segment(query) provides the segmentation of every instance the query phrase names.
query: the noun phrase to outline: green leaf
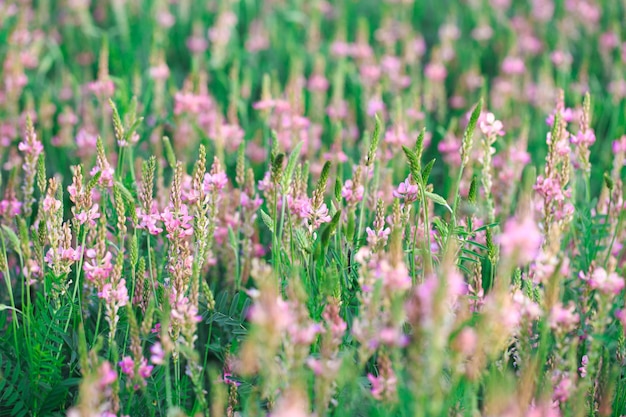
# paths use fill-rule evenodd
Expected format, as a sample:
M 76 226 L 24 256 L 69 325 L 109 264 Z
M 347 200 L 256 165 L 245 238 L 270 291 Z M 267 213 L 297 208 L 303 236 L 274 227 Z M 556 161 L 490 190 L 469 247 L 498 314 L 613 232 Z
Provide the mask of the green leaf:
M 176 159 L 174 151 L 170 141 L 168 137 L 164 136 L 163 139 L 164 148 L 165 152 L 165 156 L 170 167 L 174 170 L 176 169 Z
M 419 182 L 422 178 L 420 170 L 420 163 L 416 153 L 406 146 L 402 146 L 403 150 L 408 160 L 410 169 L 411 175 L 414 181 Z
M 430 199 L 431 200 L 437 204 L 441 205 L 445 207 L 451 212 L 452 212 L 452 210 L 445 199 L 445 198 L 435 193 L 427 192 L 426 190 L 425 194 L 426 198 Z
M 332 233 L 336 230 L 337 225 L 340 219 L 341 211 L 337 211 L 334 215 L 331 221 L 322 233 L 321 237 L 322 249 L 324 250 L 328 247 Z
M 422 170 L 422 174 L 421 172 L 423 184 L 427 184 L 429 177 L 433 167 L 436 160 L 434 157 Z
M 12 248 L 16 253 L 18 253 L 20 257 L 22 256 L 21 251 L 20 241 L 18 237 L 14 231 L 6 225 L 2 225 L 2 228 L 6 237 L 7 237 Z
M 260 211 L 262 220 L 269 230 L 273 232 L 274 230 L 274 223 L 271 217 L 265 211 L 261 209 Z
M 301 149 L 303 145 L 303 141 L 300 141 L 293 149 L 289 157 L 283 178 L 282 183 L 283 189 L 286 189 L 290 185 L 295 168 L 300 155 Z

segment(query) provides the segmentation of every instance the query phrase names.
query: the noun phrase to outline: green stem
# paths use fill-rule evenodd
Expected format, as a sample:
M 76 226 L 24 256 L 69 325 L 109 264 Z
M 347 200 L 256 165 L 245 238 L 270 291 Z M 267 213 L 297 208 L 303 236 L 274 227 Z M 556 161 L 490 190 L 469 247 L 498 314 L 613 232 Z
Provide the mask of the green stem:
M 626 211 L 622 211 L 619 218 L 617 226 L 614 232 L 609 246 L 607 252 L 604 262 L 605 267 L 607 266 L 614 244 L 618 235 L 621 230 L 624 218 Z
M 94 335 L 94 341 L 97 340 L 100 323 L 102 314 L 102 303 L 99 302 L 99 306 L 98 313 L 95 330 Z
M 148 258 L 148 266 L 150 271 L 149 275 L 150 275 L 152 291 L 153 293 L 155 302 L 157 306 L 159 305 L 158 296 L 157 298 L 155 279 L 153 271 L 152 260 L 152 254 L 150 241 L 151 241 L 149 233 L 147 236 Z
M 425 279 L 426 274 L 431 272 L 433 268 L 430 234 L 430 228 L 428 206 L 428 201 L 426 197 L 425 190 L 425 186 L 422 181 L 418 181 L 418 185 L 420 189 L 422 208 L 424 223 L 424 244 L 427 248 L 424 248 L 425 265 L 423 273 Z
M 70 307 L 70 312 L 68 318 L 64 327 L 64 332 L 67 332 L 72 315 L 73 311 L 74 303 L 77 297 L 78 290 L 80 286 L 80 277 L 83 266 L 85 250 L 86 233 L 83 232 L 81 242 L 81 250 L 82 252 L 78 267 L 75 273 L 75 284 L 71 302 Z M 81 232 L 82 228 L 79 228 L 79 233 Z
M 363 197 L 360 205 L 359 220 L 357 231 L 354 236 L 353 247 L 353 252 L 356 253 L 357 243 L 361 235 L 363 228 L 365 213 L 365 205 L 368 197 L 369 187 L 368 188 L 369 182 L 369 166 L 365 166 L 364 178 L 365 176 Z
M 5 242 L 3 237 L 0 238 L 4 255 L 4 275 L 5 281 L 8 291 L 11 304 L 12 322 L 13 330 L 14 346 L 18 361 L 19 363 L 20 355 L 20 351 L 18 345 L 17 331 L 19 327 L 17 316 L 13 292 L 11 283 L 10 279 L 10 275 L 8 267 L 8 261 L 6 251 L 6 247 Z

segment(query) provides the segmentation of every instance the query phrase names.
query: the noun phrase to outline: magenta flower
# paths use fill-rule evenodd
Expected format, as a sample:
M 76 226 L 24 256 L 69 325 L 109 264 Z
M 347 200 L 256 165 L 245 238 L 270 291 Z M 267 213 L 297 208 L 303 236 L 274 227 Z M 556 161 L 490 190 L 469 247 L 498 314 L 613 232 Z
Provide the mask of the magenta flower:
M 111 263 L 112 255 L 108 250 L 102 260 L 95 259 L 96 255 L 95 250 L 89 249 L 86 253 L 87 257 L 92 259 L 84 263 L 83 269 L 84 269 L 86 278 L 90 281 L 98 283 L 102 283 L 108 279 L 113 269 L 113 265 Z
M 536 257 L 543 241 L 543 237 L 540 232 L 535 222 L 528 216 L 521 220 L 516 218 L 510 219 L 506 222 L 502 235 L 498 239 L 502 249 L 503 254 L 508 257 L 516 259 L 519 264 L 522 265 L 529 263 Z
M 165 363 L 165 351 L 164 351 L 160 342 L 156 342 L 150 349 L 151 355 L 152 353 L 150 360 L 153 364 L 157 365 L 161 365 Z
M 152 365 L 148 365 L 148 364 L 145 358 L 142 358 L 138 371 L 140 377 L 144 379 L 145 379 L 149 378 L 154 367 Z
M 108 361 L 104 361 L 101 365 L 99 369 L 100 380 L 99 381 L 99 385 L 101 389 L 105 389 L 112 384 L 117 380 L 117 374 Z
M 404 200 L 404 204 L 410 204 L 417 200 L 418 194 L 418 188 L 417 184 L 413 184 L 411 175 L 409 175 L 404 182 L 400 183 L 397 189 L 393 191 L 393 196 Z
M 175 236 L 182 238 L 193 234 L 193 227 L 191 223 L 193 217 L 188 214 L 188 205 L 182 204 L 178 213 L 172 211 L 173 207 L 168 206 L 161 215 L 162 220 L 168 233 L 167 237 L 171 239 Z
M 125 356 L 118 364 L 120 367 L 123 373 L 127 375 L 131 378 L 135 377 L 134 376 L 134 363 L 133 359 L 129 356 Z
M 107 283 L 103 285 L 102 289 L 98 293 L 99 298 L 101 298 L 107 301 L 107 303 L 117 305 L 118 307 L 125 306 L 129 300 L 128 291 L 127 291 L 125 279 L 121 279 L 114 287 L 112 283 Z
M 442 82 L 446 80 L 447 74 L 447 70 L 443 63 L 437 62 L 430 62 L 425 66 L 424 71 L 425 76 L 430 80 L 434 82 Z
M 308 213 L 309 230 L 312 231 L 319 228 L 323 223 L 327 223 L 331 221 L 331 219 L 327 205 L 324 202 L 319 208 L 315 209 L 311 206 Z
M 342 189 L 341 196 L 345 198 L 348 203 L 354 203 L 359 202 L 363 199 L 364 191 L 364 186 L 360 185 L 354 190 L 354 185 L 352 180 L 346 180 Z
M 94 204 L 89 210 L 80 212 L 75 215 L 76 219 L 81 225 L 87 223 L 93 228 L 96 224 L 96 219 L 100 218 L 99 206 L 98 204 Z
M 487 113 L 479 122 L 479 127 L 483 133 L 487 136 L 496 136 L 494 135 L 503 136 L 504 134 L 503 126 L 502 122 L 496 119 L 494 113 Z
M 588 281 L 591 288 L 596 289 L 605 294 L 610 295 L 618 295 L 624 288 L 625 284 L 624 279 L 620 277 L 614 272 L 608 273 L 603 267 L 596 267 Z
M 161 217 L 155 204 L 152 204 L 150 213 L 144 213 L 140 207 L 136 209 L 137 216 L 140 222 L 135 226 L 139 229 L 143 229 L 147 230 L 149 234 L 153 235 L 157 235 L 161 233 L 163 229 L 157 226 L 157 221 L 161 221 Z
M 557 303 L 552 309 L 548 320 L 551 328 L 555 329 L 560 329 L 566 331 L 570 331 L 578 324 L 579 320 L 579 315 L 575 311 L 575 306 L 570 303 L 566 309 L 561 303 Z
M 228 182 L 228 178 L 224 172 L 221 171 L 213 174 L 209 173 L 205 174 L 204 181 L 204 186 L 205 192 L 220 191 L 226 186 Z

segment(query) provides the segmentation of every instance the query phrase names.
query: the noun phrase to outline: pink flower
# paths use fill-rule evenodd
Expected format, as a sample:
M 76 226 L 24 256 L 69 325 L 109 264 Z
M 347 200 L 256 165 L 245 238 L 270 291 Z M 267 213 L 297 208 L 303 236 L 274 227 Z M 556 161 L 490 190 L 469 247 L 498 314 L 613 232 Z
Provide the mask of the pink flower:
M 18 144 L 18 149 L 26 154 L 32 155 L 35 159 L 42 153 L 44 148 L 40 141 L 36 140 L 36 136 L 32 141 L 23 141 Z
M 373 397 L 378 400 L 382 399 L 382 395 L 384 391 L 384 379 L 381 377 L 376 377 L 372 374 L 370 372 L 367 376 L 367 377 L 371 384 L 371 392 Z
M 23 203 L 19 201 L 14 198 L 9 200 L 5 199 L 0 202 L 0 214 L 2 215 L 17 216 L 21 214 L 21 208 Z
M 353 203 L 360 202 L 363 198 L 364 190 L 364 186 L 360 185 L 354 190 L 354 185 L 352 180 L 347 180 L 344 184 L 341 194 L 343 198 L 345 198 L 348 203 Z
M 188 214 L 188 205 L 182 204 L 178 213 L 173 212 L 173 207 L 168 206 L 161 215 L 161 219 L 164 223 L 168 233 L 167 237 L 171 239 L 175 236 L 181 237 L 190 236 L 193 234 L 193 225 L 190 223 L 194 218 Z
M 307 88 L 312 91 L 323 92 L 327 90 L 329 86 L 328 80 L 323 75 L 313 74 L 309 79 L 307 84 Z
M 162 63 L 158 65 L 149 69 L 149 73 L 151 78 L 153 79 L 162 81 L 167 79 L 169 76 L 170 72 L 168 66 L 164 63 Z
M 397 189 L 393 191 L 393 196 L 397 198 L 404 199 L 404 204 L 410 204 L 417 200 L 418 192 L 418 188 L 417 184 L 413 184 L 411 175 L 409 175 L 404 182 L 400 183 Z
M 343 100 L 340 100 L 333 103 L 327 107 L 326 111 L 329 118 L 335 120 L 340 120 L 345 119 L 348 115 L 348 106 L 347 102 Z
M 591 288 L 596 289 L 603 293 L 608 295 L 612 294 L 617 295 L 624 289 L 625 284 L 624 279 L 618 276 L 615 272 L 609 273 L 602 267 L 596 267 L 591 276 L 588 282 Z
M 144 229 L 148 230 L 148 233 L 152 235 L 157 235 L 161 233 L 164 229 L 157 227 L 156 222 L 162 220 L 161 216 L 158 212 L 156 205 L 153 204 L 150 213 L 144 213 L 141 208 L 136 208 L 137 216 L 140 222 L 135 226 L 139 229 Z
M 108 79 L 98 80 L 91 82 L 87 85 L 88 90 L 98 97 L 101 98 L 107 98 L 113 96 L 115 86 L 112 80 Z
M 371 247 L 375 247 L 380 241 L 384 245 L 387 241 L 391 231 L 389 227 L 375 231 L 369 227 L 366 227 L 367 239 L 368 245 Z
M 161 343 L 157 342 L 150 349 L 150 351 L 152 355 L 150 359 L 151 362 L 156 365 L 161 365 L 165 363 L 165 353 L 162 347 Z
M 133 359 L 129 356 L 125 356 L 118 364 L 120 367 L 123 373 L 127 375 L 131 378 L 133 378 L 134 374 L 134 363 Z
M 204 186 L 205 192 L 220 191 L 228 184 L 228 178 L 226 174 L 222 171 L 213 174 L 209 173 L 205 174 L 204 181 Z
M 570 139 L 572 143 L 577 145 L 579 144 L 584 146 L 589 147 L 595 143 L 596 139 L 595 132 L 591 129 L 587 129 L 584 131 L 579 131 L 576 135 L 572 135 Z
M 88 258 L 92 258 L 92 260 L 85 262 L 83 269 L 84 269 L 86 278 L 90 281 L 100 283 L 104 282 L 110 275 L 113 269 L 113 265 L 111 264 L 112 254 L 107 251 L 104 257 L 99 261 L 95 259 L 95 252 L 92 248 L 86 252 Z
M 455 346 L 457 346 L 460 353 L 466 356 L 470 356 L 474 354 L 477 348 L 478 342 L 478 334 L 473 328 L 469 327 L 464 327 L 458 335 L 455 341 Z
M 369 116 L 373 116 L 378 113 L 379 114 L 381 114 L 385 112 L 385 105 L 383 101 L 379 98 L 373 98 L 368 101 L 367 108 L 367 113 Z
M 581 367 L 578 368 L 579 374 L 580 372 L 580 377 L 583 378 L 587 375 L 587 366 L 589 361 L 587 355 L 583 355 L 583 356 L 581 359 Z
M 118 306 L 125 306 L 128 302 L 129 298 L 125 280 L 121 279 L 114 288 L 112 283 L 106 283 L 98 294 L 99 298 L 105 299 L 109 304 L 115 304 Z
M 113 369 L 109 361 L 104 361 L 101 365 L 99 369 L 100 380 L 99 381 L 99 385 L 102 390 L 114 383 L 117 379 L 117 373 Z
M 561 303 L 557 303 L 552 309 L 550 313 L 549 320 L 549 324 L 551 328 L 556 329 L 560 329 L 567 332 L 572 330 L 576 325 L 579 321 L 579 315 L 575 311 L 575 306 L 570 303 L 566 309 Z
M 310 207 L 308 215 L 309 225 L 310 223 L 309 229 L 312 231 L 320 227 L 321 224 L 330 222 L 331 219 L 327 205 L 324 202 L 319 208 L 315 209 L 312 207 Z
M 203 53 L 208 47 L 208 41 L 201 36 L 192 36 L 187 39 L 186 44 L 190 52 L 197 54 Z
M 523 74 L 525 70 L 525 65 L 523 60 L 519 57 L 507 56 L 504 60 L 502 64 L 502 71 L 507 74 L 518 75 Z
M 58 200 L 48 195 L 44 198 L 43 205 L 43 207 L 44 211 L 49 212 L 51 211 L 54 212 L 58 211 L 61 207 L 61 201 Z
M 503 254 L 508 257 L 516 259 L 519 265 L 523 265 L 532 261 L 538 253 L 543 241 L 543 238 L 535 222 L 530 217 L 526 217 L 521 220 L 516 218 L 510 219 L 506 222 L 502 235 L 498 239 L 502 249 Z
M 497 135 L 502 136 L 504 135 L 503 126 L 502 122 L 495 119 L 495 115 L 492 113 L 487 113 L 484 117 L 479 123 L 479 127 L 483 133 L 487 136 Z
M 384 287 L 388 290 L 393 292 L 398 291 L 406 291 L 411 287 L 412 281 L 407 268 L 403 262 L 399 262 L 394 268 L 388 261 L 383 259 L 378 265 L 377 274 L 382 280 Z
M 86 211 L 82 211 L 75 215 L 76 219 L 81 225 L 87 223 L 92 227 L 96 225 L 95 219 L 100 218 L 99 208 L 99 204 L 94 204 L 90 209 Z
M 424 73 L 427 78 L 434 82 L 444 82 L 447 76 L 447 72 L 446 68 L 442 63 L 436 62 L 430 62 L 425 66 Z
M 612 149 L 614 153 L 622 152 L 626 152 L 626 135 L 622 135 L 619 139 L 614 141 L 612 145 Z

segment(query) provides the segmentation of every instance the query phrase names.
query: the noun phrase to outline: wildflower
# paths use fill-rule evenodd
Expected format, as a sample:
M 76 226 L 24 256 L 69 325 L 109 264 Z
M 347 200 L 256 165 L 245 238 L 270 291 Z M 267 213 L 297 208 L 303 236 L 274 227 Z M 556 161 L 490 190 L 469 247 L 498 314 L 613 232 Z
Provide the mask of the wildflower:
M 94 203 L 90 209 L 81 211 L 75 215 L 76 220 L 82 225 L 88 223 L 93 228 L 96 224 L 96 219 L 100 218 L 99 205 Z
M 573 330 L 579 321 L 579 315 L 575 311 L 575 306 L 570 303 L 568 307 L 564 308 L 562 304 L 558 302 L 552 309 L 548 321 L 551 328 L 557 330 L 561 330 L 567 332 Z
M 364 185 L 358 185 L 354 190 L 354 184 L 352 180 L 346 180 L 342 189 L 341 193 L 342 197 L 346 199 L 350 203 L 360 202 L 363 198 L 364 190 Z
M 446 80 L 447 74 L 447 69 L 442 63 L 438 62 L 430 62 L 425 66 L 424 73 L 427 78 L 434 82 L 442 82 Z
M 494 113 L 487 113 L 484 117 L 479 123 L 479 127 L 483 133 L 487 136 L 503 136 L 504 134 L 502 121 L 496 120 Z
M 150 213 L 146 213 L 140 208 L 136 208 L 137 217 L 139 220 L 139 224 L 135 226 L 139 229 L 143 229 L 147 230 L 149 234 L 153 235 L 157 235 L 161 233 L 163 229 L 157 226 L 157 221 L 161 221 L 162 217 L 157 208 L 153 202 Z
M 587 366 L 589 361 L 588 356 L 589 355 L 583 355 L 583 357 L 581 359 L 581 365 L 578 369 L 579 373 L 581 378 L 584 378 L 587 374 Z
M 328 208 L 326 203 L 322 203 L 316 210 L 313 206 L 307 207 L 308 212 L 308 216 L 309 230 L 312 231 L 319 228 L 323 223 L 327 223 L 331 221 Z
M 102 390 L 111 385 L 117 380 L 117 374 L 108 361 L 104 361 L 101 365 L 99 369 L 99 375 L 100 377 L 99 381 L 99 385 Z
M 385 245 L 391 233 L 390 227 L 387 227 L 382 229 L 374 230 L 369 227 L 366 227 L 367 240 L 369 247 L 374 247 L 380 244 Z
M 418 185 L 413 183 L 411 174 L 403 181 L 405 182 L 400 183 L 397 189 L 393 191 L 393 196 L 404 200 L 404 204 L 408 205 L 416 201 L 418 197 Z
M 519 264 L 523 265 L 532 261 L 538 253 L 543 241 L 543 238 L 535 222 L 528 216 L 521 220 L 516 218 L 510 219 L 505 223 L 504 229 L 502 234 L 498 239 L 502 249 L 503 254 L 508 257 L 516 259 Z
M 325 92 L 329 87 L 329 83 L 327 79 L 323 75 L 315 74 L 308 79 L 307 88 L 312 91 Z
M 502 64 L 502 71 L 507 74 L 517 75 L 525 73 L 525 65 L 523 60 L 519 57 L 507 56 L 504 60 Z
M 152 355 L 150 359 L 151 362 L 156 365 L 161 365 L 165 363 L 165 352 L 160 342 L 156 342 L 150 349 L 150 351 Z
M 125 356 L 118 364 L 120 367 L 123 373 L 127 375 L 131 378 L 135 377 L 134 376 L 134 363 L 133 359 L 129 356 Z
M 112 254 L 108 251 L 106 253 L 100 260 L 96 259 L 96 250 L 90 249 L 86 251 L 86 256 L 92 260 L 85 262 L 83 267 L 87 280 L 94 282 L 101 283 L 107 280 L 113 270 L 113 266 L 111 262 L 112 258 Z
M 49 212 L 54 212 L 58 211 L 61 207 L 61 201 L 58 200 L 48 195 L 44 198 L 43 205 L 43 207 L 44 211 Z
M 403 291 L 408 290 L 411 286 L 412 282 L 406 266 L 403 262 L 398 262 L 394 267 L 386 260 L 382 260 L 378 267 L 377 274 L 382 280 L 385 288 L 390 291 Z
M 175 236 L 181 238 L 193 235 L 193 227 L 191 223 L 193 217 L 189 215 L 187 204 L 182 204 L 178 212 L 173 212 L 174 209 L 171 205 L 165 208 L 160 217 L 163 222 L 168 233 L 167 237 L 173 240 Z
M 161 81 L 166 80 L 169 76 L 170 72 L 168 67 L 166 63 L 162 63 L 158 65 L 150 68 L 149 71 L 150 77 L 156 80 L 160 80 Z
M 204 188 L 205 192 L 220 191 L 226 186 L 228 182 L 228 178 L 225 172 L 219 171 L 215 173 L 209 173 L 205 174 L 204 181 Z
M 454 345 L 455 349 L 465 356 L 468 357 L 474 354 L 478 346 L 478 336 L 476 332 L 472 327 L 466 327 L 461 330 L 457 336 L 454 341 Z
M 125 280 L 121 279 L 114 287 L 114 283 L 106 283 L 98 294 L 99 298 L 105 299 L 108 303 L 120 307 L 124 306 L 128 303 L 129 299 L 128 292 L 126 286 Z
M 381 356 L 379 359 L 379 375 L 375 376 L 370 373 L 367 377 L 371 384 L 371 393 L 374 398 L 378 400 L 392 400 L 396 393 L 397 378 L 391 366 L 391 361 L 385 356 Z
M 154 368 L 152 365 L 148 365 L 147 361 L 144 357 L 142 359 L 139 366 L 138 373 L 140 377 L 144 380 L 150 377 L 153 369 Z
M 620 277 L 614 272 L 608 273 L 603 267 L 596 267 L 588 280 L 588 284 L 592 289 L 596 289 L 603 293 L 608 295 L 612 294 L 617 295 L 624 289 L 625 284 L 624 279 Z

